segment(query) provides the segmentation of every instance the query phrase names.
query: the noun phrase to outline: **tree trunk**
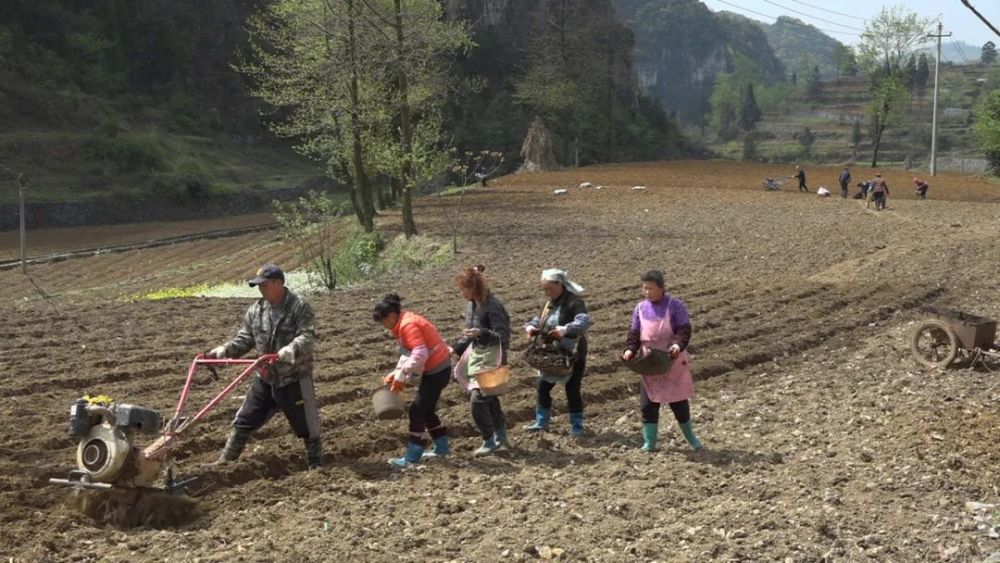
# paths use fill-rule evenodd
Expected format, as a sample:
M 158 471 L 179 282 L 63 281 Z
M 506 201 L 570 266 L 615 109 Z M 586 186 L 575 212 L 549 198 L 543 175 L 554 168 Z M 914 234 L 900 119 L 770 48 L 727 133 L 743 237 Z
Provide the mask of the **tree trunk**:
M 356 10 L 354 0 L 347 0 L 348 14 L 348 46 L 351 69 L 351 75 L 349 83 L 349 98 L 351 109 L 352 161 L 354 185 L 352 199 L 358 211 L 359 221 L 366 232 L 374 232 L 374 208 L 372 200 L 370 186 L 364 169 L 362 135 L 362 128 L 359 108 L 360 104 L 359 95 L 359 71 L 357 51 L 357 42 L 355 24 Z
M 409 238 L 417 234 L 412 209 L 412 136 L 408 95 L 408 78 L 404 66 L 404 37 L 402 17 L 401 0 L 394 0 L 396 41 L 398 92 L 401 146 L 403 159 L 401 168 L 402 176 L 402 214 L 405 237 Z
M 873 155 L 871 167 L 876 168 L 877 166 L 878 156 L 880 145 L 881 140 L 885 127 L 876 123 L 876 133 L 873 145 Z

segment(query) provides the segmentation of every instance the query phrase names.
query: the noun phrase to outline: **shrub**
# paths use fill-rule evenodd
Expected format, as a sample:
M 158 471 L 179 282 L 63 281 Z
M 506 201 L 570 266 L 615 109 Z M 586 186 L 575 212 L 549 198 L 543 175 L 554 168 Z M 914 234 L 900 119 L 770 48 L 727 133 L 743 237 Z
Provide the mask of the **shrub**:
M 92 139 L 88 146 L 90 152 L 92 156 L 113 165 L 121 171 L 131 172 L 142 170 L 151 171 L 161 169 L 165 160 L 165 155 L 163 147 L 158 135 L 152 131 L 136 134 L 118 135 L 111 137 L 100 136 Z

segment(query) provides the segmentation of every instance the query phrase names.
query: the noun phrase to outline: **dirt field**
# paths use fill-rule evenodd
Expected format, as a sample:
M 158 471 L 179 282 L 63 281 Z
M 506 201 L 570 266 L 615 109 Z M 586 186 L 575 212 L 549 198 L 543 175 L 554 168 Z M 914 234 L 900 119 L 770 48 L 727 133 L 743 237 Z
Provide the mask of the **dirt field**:
M 122 293 L 213 280 L 240 279 L 264 260 L 290 261 L 293 251 L 260 234 L 37 266 L 32 275 L 55 300 L 47 303 L 17 272 L 0 272 L 6 323 L 0 330 L 0 366 L 7 406 L 0 415 L 0 554 L 21 561 L 145 560 L 256 561 L 528 560 L 651 561 L 767 560 L 978 561 L 1000 551 L 985 521 L 1000 526 L 1000 374 L 960 369 L 939 373 L 920 370 L 909 355 L 909 335 L 921 304 L 949 305 L 994 318 L 1000 317 L 1000 184 L 948 176 L 932 184 L 931 201 L 916 202 L 903 173 L 887 175 L 894 195 L 886 212 L 865 211 L 864 202 L 758 189 L 763 176 L 785 172 L 762 166 L 683 162 L 595 168 L 511 177 L 467 196 L 458 264 L 422 275 L 312 298 L 318 313 L 317 390 L 322 408 L 327 467 L 320 472 L 303 473 L 303 449 L 279 417 L 266 425 L 238 463 L 218 470 L 199 467 L 216 456 L 238 402 L 235 395 L 176 451 L 178 472 L 201 477 L 201 517 L 177 529 L 124 531 L 100 526 L 66 507 L 67 492 L 45 484 L 69 470 L 75 451 L 65 435 L 68 405 L 83 392 L 98 392 L 165 412 L 173 406 L 191 356 L 231 337 L 248 302 L 204 299 L 133 303 L 117 300 Z M 588 433 L 577 442 L 569 438 L 564 396 L 556 389 L 553 430 L 537 438 L 519 430 L 534 412 L 533 378 L 525 366 L 516 367 L 517 387 L 503 398 L 515 448 L 491 458 L 471 458 L 478 441 L 463 393 L 454 385 L 445 390 L 440 411 L 455 437 L 456 455 L 401 474 L 384 463 L 403 449 L 406 423 L 374 421 L 367 394 L 394 360 L 392 343 L 370 319 L 371 303 L 387 289 L 399 290 L 409 306 L 433 319 L 448 337 L 458 334 L 462 301 L 450 280 L 459 264 L 483 263 L 518 327 L 544 304 L 536 278 L 543 267 L 562 266 L 583 286 L 595 322 L 584 387 Z M 654 266 L 666 270 L 670 292 L 687 302 L 694 325 L 692 349 L 698 395 L 692 406 L 694 425 L 707 450 L 691 454 L 667 411 L 661 422 L 661 452 L 641 455 L 636 378 L 615 363 L 638 292 L 638 274 Z M 449 230 L 441 210 L 456 198 L 419 199 L 416 214 L 422 232 L 444 236 Z M 837 169 L 810 171 L 812 185 L 831 184 Z M 580 191 L 582 180 L 606 187 Z M 978 511 L 969 501 L 996 505 Z

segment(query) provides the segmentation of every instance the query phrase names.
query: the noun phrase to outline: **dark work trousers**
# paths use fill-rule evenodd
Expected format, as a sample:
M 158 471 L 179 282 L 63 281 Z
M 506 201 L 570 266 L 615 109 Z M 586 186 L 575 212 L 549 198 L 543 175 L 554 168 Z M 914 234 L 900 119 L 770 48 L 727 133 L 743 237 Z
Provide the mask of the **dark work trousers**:
M 927 186 L 922 186 L 916 190 L 918 195 L 921 199 L 926 199 L 928 188 Z
M 321 430 L 318 406 L 316 400 L 313 379 L 311 375 L 280 387 L 269 383 L 258 376 L 254 376 L 254 380 L 245 400 L 236 415 L 233 425 L 236 428 L 253 432 L 262 427 L 277 410 L 282 411 L 296 435 L 301 438 L 319 439 Z
M 503 429 L 507 427 L 498 396 L 487 396 L 479 389 L 472 389 L 470 402 L 473 419 L 484 440 L 486 440 L 493 436 L 497 429 Z
M 586 349 L 584 348 L 573 365 L 571 378 L 566 382 L 565 387 L 569 413 L 582 413 L 584 409 L 584 405 L 582 397 L 582 380 L 586 365 Z M 547 382 L 543 379 L 539 378 L 538 382 L 537 397 L 537 406 L 546 409 L 551 409 L 552 405 L 551 391 L 556 384 Z
M 841 188 L 841 196 L 846 199 L 848 196 L 848 190 L 849 192 L 848 183 L 846 182 L 841 182 L 840 186 Z
M 880 210 L 885 208 L 885 192 L 873 192 L 873 197 L 875 204 L 875 209 Z
M 805 179 L 800 177 L 798 187 L 799 191 L 805 192 L 809 191 L 806 185 Z
M 410 442 L 423 446 L 427 445 L 423 433 L 428 432 L 433 440 L 447 435 L 447 429 L 436 413 L 436 408 L 442 391 L 451 379 L 452 367 L 449 366 L 434 373 L 424 374 L 421 378 L 418 389 L 408 410 Z
M 640 390 L 639 397 L 643 423 L 658 423 L 661 403 L 653 402 L 648 395 L 644 384 L 640 379 Z M 679 424 L 687 423 L 690 419 L 690 411 L 688 399 L 678 402 L 668 403 L 673 413 L 675 418 Z

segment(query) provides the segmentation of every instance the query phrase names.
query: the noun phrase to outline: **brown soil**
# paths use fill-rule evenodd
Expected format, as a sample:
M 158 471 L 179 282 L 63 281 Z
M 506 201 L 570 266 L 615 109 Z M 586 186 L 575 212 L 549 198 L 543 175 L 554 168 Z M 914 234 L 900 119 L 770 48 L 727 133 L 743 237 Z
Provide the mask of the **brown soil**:
M 908 354 L 909 336 L 921 305 L 935 303 L 1000 318 L 999 189 L 983 180 L 947 177 L 932 184 L 932 201 L 916 202 L 905 189 L 882 214 L 866 210 L 861 202 L 758 189 L 766 167 L 704 162 L 606 167 L 511 177 L 466 195 L 460 264 L 483 263 L 518 327 L 540 309 L 539 270 L 560 265 L 587 289 L 587 304 L 595 320 L 584 388 L 589 433 L 577 442 L 569 438 L 564 398 L 556 391 L 553 430 L 537 438 L 519 430 L 534 412 L 533 378 L 524 366 L 514 366 L 515 386 L 503 399 L 515 447 L 486 460 L 470 456 L 478 443 L 465 398 L 455 385 L 445 390 L 439 411 L 455 435 L 455 456 L 400 474 L 384 463 L 403 449 L 404 422 L 374 420 L 368 394 L 394 360 L 392 342 L 369 320 L 373 299 L 394 288 L 450 336 L 457 335 L 462 302 L 450 280 L 457 266 L 312 299 L 318 311 L 317 390 L 324 420 L 326 469 L 305 473 L 303 447 L 278 417 L 262 430 L 238 463 L 216 468 L 201 467 L 216 456 L 238 401 L 236 393 L 174 451 L 177 473 L 202 477 L 195 490 L 201 517 L 175 528 L 119 530 L 64 508 L 67 491 L 47 486 L 48 477 L 64 476 L 73 460 L 73 445 L 64 436 L 69 403 L 83 392 L 97 392 L 164 411 L 174 406 L 190 357 L 228 338 L 236 330 L 247 301 L 200 299 L 129 303 L 114 300 L 122 291 L 178 285 L 183 280 L 239 279 L 264 258 L 289 259 L 258 235 L 38 266 L 33 273 L 55 302 L 42 301 L 16 273 L 0 271 L 6 324 L 0 328 L 0 368 L 7 405 L 0 415 L 0 555 L 26 560 L 438 560 L 483 561 L 548 557 L 590 561 L 790 560 L 977 560 L 1000 550 L 965 502 L 998 503 L 1000 375 L 974 370 L 922 371 Z M 670 291 L 687 302 L 694 323 L 693 360 L 698 380 L 692 418 L 707 451 L 690 454 L 666 408 L 661 423 L 662 451 L 641 455 L 635 377 L 616 363 L 642 270 L 664 268 Z M 419 199 L 416 213 L 422 232 L 445 237 L 449 231 L 442 208 L 457 198 Z M 212 388 L 200 385 L 191 401 L 205 400 Z M 606 186 L 601 190 L 575 188 L 583 180 Z M 397 229 L 398 216 L 387 216 L 385 226 Z

